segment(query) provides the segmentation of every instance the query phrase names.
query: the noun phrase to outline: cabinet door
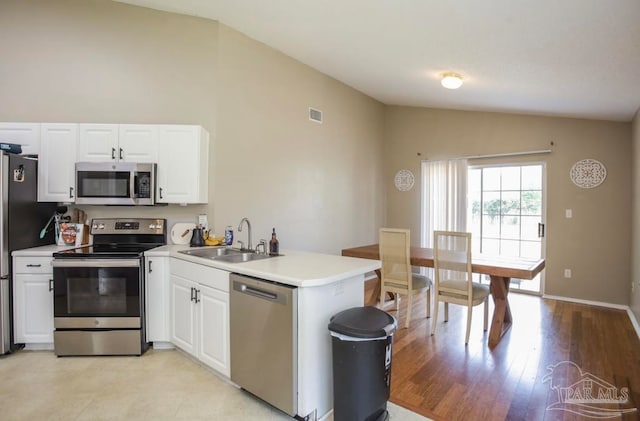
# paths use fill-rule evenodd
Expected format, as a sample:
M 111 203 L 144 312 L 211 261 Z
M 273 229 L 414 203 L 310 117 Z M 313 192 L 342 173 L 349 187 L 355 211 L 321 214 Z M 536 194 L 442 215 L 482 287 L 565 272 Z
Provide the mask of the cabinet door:
M 91 161 L 100 162 L 115 162 L 119 160 L 118 137 L 118 124 L 79 124 L 79 135 L 77 151 L 77 162 L 84 162 Z
M 196 351 L 195 343 L 196 341 L 196 326 L 195 319 L 196 313 L 194 307 L 195 303 L 192 299 L 192 291 L 196 284 L 188 280 L 172 274 L 170 278 L 171 290 L 171 332 L 172 342 L 177 346 L 189 353 L 195 355 Z
M 52 274 L 16 274 L 14 285 L 14 330 L 16 343 L 53 343 L 53 332 L 54 328 L 53 311 Z
M 229 330 L 229 294 L 200 284 L 198 284 L 198 301 L 196 305 L 198 313 L 198 358 L 203 362 L 212 368 L 227 376 L 230 376 L 229 351 L 230 353 Z
M 201 126 L 178 125 L 160 125 L 159 130 L 159 137 L 157 187 L 156 202 L 161 203 L 178 203 L 182 204 L 197 203 L 207 203 L 208 197 L 208 172 L 209 134 Z
M 56 123 L 41 124 L 41 138 L 38 175 L 38 202 L 62 202 L 69 203 L 75 201 L 75 173 L 76 149 L 78 130 L 76 124 Z
M 22 154 L 25 155 L 30 154 L 37 155 L 40 151 L 40 124 L 36 123 L 0 123 L 0 141 L 22 145 Z
M 147 341 L 152 342 L 171 342 L 171 325 L 169 297 L 170 297 L 170 289 L 168 271 L 169 257 L 145 257 L 145 266 L 147 273 L 145 278 L 146 284 L 146 313 Z
M 157 163 L 158 159 L 158 126 L 154 125 L 143 125 L 127 124 L 119 126 L 119 149 L 118 153 L 122 160 L 129 162 L 150 163 Z

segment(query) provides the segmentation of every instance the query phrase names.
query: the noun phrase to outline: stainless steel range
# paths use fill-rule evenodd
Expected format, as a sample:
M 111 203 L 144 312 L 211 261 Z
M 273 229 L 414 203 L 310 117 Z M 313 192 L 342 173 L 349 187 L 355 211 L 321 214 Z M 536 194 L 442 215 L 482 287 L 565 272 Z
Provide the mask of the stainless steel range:
M 141 355 L 147 348 L 145 333 L 144 251 L 166 244 L 166 219 L 151 219 L 129 218 L 125 219 L 93 219 L 90 232 L 93 236 L 93 245 L 55 253 L 53 262 L 54 320 L 54 348 L 57 356 L 85 355 Z

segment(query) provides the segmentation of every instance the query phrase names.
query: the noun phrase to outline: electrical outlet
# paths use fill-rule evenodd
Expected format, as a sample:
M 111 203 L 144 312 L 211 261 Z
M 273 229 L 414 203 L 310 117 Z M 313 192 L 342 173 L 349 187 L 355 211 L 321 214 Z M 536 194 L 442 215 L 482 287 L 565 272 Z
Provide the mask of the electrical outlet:
M 564 269 L 564 277 L 567 278 L 571 278 L 572 274 L 571 269 Z
M 565 217 L 568 218 L 572 218 L 572 209 L 565 209 Z
M 208 227 L 208 219 L 206 214 L 201 214 L 199 215 L 198 216 L 198 224 L 201 225 L 202 228 L 206 230 Z

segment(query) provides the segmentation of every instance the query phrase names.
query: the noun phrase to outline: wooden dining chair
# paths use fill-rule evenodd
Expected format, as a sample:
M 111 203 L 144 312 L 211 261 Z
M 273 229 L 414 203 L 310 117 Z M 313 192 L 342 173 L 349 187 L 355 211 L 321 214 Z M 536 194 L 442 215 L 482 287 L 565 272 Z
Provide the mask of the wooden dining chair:
M 379 254 L 382 265 L 381 270 L 381 287 L 380 306 L 384 306 L 386 292 L 395 293 L 395 301 L 399 319 L 399 294 L 407 295 L 407 306 L 406 327 L 408 328 L 410 324 L 413 295 L 417 292 L 427 292 L 426 301 L 427 318 L 430 318 L 430 306 L 432 281 L 426 276 L 413 272 L 410 263 L 410 231 L 406 229 L 380 228 L 379 233 Z
M 488 298 L 490 291 L 488 286 L 473 282 L 472 277 L 471 242 L 471 233 L 465 232 L 441 231 L 434 231 L 434 274 L 435 282 L 434 305 L 434 313 L 431 336 L 435 334 L 439 301 L 444 302 L 444 322 L 448 321 L 448 303 L 462 305 L 467 307 L 467 317 L 465 345 L 469 342 L 471 321 L 474 306 L 484 303 L 484 331 L 487 331 L 488 323 Z

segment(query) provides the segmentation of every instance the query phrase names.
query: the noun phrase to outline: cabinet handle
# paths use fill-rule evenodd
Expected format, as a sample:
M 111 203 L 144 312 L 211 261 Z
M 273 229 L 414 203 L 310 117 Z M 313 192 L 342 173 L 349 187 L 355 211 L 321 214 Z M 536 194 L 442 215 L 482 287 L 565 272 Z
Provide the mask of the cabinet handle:
M 159 196 L 161 200 L 163 197 L 163 193 L 162 195 L 163 189 L 161 186 L 159 189 Z
M 112 153 L 111 155 L 113 160 L 115 160 L 115 150 L 116 152 L 115 148 L 112 148 Z
M 200 291 L 200 290 L 194 288 L 195 292 L 195 303 L 199 303 L 200 301 L 199 295 Z
M 195 296 L 195 288 L 191 287 L 191 294 L 190 301 L 195 301 L 194 294 Z
M 121 148 L 119 148 L 119 159 L 122 160 L 123 160 L 123 149 Z
M 41 267 L 41 264 L 27 264 L 26 267 L 34 268 L 39 267 Z
M 69 187 L 69 198 L 74 198 L 73 193 L 74 187 Z
M 49 279 L 49 291 L 53 291 L 54 283 L 53 279 Z
M 149 262 L 148 273 L 151 273 L 152 271 L 152 262 L 150 259 Z

